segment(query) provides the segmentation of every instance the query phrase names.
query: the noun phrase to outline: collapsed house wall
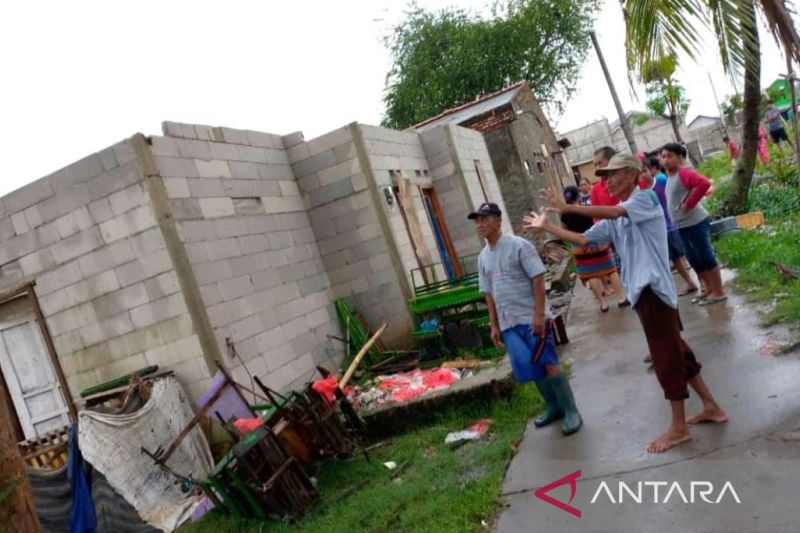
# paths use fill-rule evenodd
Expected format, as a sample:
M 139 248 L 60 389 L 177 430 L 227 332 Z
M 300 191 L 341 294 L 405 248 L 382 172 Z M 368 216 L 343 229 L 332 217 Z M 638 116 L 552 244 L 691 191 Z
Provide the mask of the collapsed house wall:
M 5 215 L 0 221 L 2 288 L 11 288 L 32 280 L 59 360 L 73 399 L 85 387 L 152 364 L 169 366 L 190 390 L 207 375 L 198 339 L 180 291 L 180 287 L 145 186 L 142 165 L 130 140 L 105 149 L 7 195 L 1 200 Z
M 270 387 L 282 390 L 304 383 L 315 371 L 315 365 L 328 365 L 335 351 L 328 336 L 336 331 L 328 279 L 316 239 L 281 137 L 273 134 L 196 125 L 164 123 L 165 137 L 151 137 L 155 164 L 164 180 L 172 213 L 202 299 L 204 309 L 220 354 L 236 379 L 243 383 L 250 381 L 247 371 L 258 376 Z M 228 341 L 233 343 L 240 358 L 231 358 Z

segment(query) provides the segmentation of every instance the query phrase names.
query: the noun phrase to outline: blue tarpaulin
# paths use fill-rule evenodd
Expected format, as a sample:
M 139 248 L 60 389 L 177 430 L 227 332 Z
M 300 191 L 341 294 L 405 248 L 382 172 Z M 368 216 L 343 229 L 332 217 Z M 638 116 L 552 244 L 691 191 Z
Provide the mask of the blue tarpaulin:
M 70 428 L 70 438 L 67 470 L 72 492 L 72 508 L 69 533 L 95 533 L 97 528 L 95 511 L 91 493 L 83 467 L 83 459 L 78 444 L 78 425 L 75 421 Z

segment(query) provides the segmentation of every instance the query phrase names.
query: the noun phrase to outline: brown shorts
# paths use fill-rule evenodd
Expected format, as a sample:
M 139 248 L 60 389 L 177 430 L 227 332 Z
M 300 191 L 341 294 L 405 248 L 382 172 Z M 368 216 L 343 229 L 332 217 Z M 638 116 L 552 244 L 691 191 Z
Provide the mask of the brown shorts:
M 687 382 L 700 372 L 701 366 L 696 360 L 692 350 L 681 337 L 681 325 L 677 310 L 664 303 L 648 286 L 642 292 L 634 308 L 643 327 L 657 378 L 668 400 L 680 400 L 689 398 Z

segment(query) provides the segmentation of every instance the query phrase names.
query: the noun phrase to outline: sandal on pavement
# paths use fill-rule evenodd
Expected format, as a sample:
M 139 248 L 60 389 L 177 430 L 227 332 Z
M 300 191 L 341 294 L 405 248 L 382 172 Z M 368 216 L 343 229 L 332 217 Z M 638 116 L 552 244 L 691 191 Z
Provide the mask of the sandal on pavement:
M 626 298 L 623 302 L 618 303 L 618 307 L 621 308 L 627 307 L 631 306 L 631 305 L 630 301 Z
M 678 294 L 679 297 L 685 296 L 694 293 L 698 291 L 698 288 L 695 286 L 690 289 L 688 288 L 685 289 L 679 293 Z
M 691 299 L 691 303 L 698 304 L 705 300 L 708 296 L 707 294 L 703 293 L 702 293 L 696 297 Z
M 720 296 L 708 297 L 702 301 L 697 304 L 703 306 L 713 305 L 717 303 L 726 301 L 728 297 L 725 295 Z

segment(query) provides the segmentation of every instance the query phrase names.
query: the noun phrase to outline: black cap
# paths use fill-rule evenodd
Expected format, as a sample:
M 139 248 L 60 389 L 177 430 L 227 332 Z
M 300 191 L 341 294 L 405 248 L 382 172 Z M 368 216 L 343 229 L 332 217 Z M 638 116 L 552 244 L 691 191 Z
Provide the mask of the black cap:
M 478 217 L 483 216 L 491 216 L 489 215 L 501 216 L 502 212 L 496 203 L 482 203 L 475 212 L 473 212 L 468 215 L 468 219 L 472 220 Z

